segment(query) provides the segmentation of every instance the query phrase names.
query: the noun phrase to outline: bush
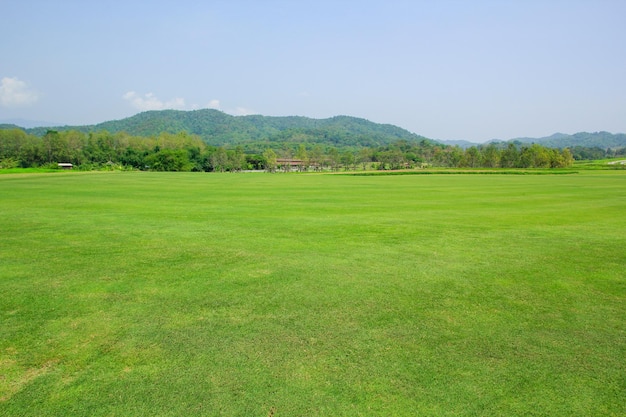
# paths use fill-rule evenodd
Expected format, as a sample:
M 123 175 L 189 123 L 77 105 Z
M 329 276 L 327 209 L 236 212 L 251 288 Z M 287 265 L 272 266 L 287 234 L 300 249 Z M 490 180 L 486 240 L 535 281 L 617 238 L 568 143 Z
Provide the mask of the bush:
M 17 159 L 11 158 L 6 158 L 2 160 L 0 160 L 0 169 L 8 169 L 15 168 L 19 166 L 19 162 Z

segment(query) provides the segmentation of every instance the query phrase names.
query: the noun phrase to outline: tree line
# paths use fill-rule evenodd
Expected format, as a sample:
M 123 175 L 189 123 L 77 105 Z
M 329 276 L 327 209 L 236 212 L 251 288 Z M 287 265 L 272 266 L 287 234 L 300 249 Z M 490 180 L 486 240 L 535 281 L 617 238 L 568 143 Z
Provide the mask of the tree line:
M 196 171 L 215 172 L 251 170 L 277 171 L 282 170 L 319 170 L 400 169 L 427 167 L 488 168 L 557 168 L 571 166 L 575 157 L 570 150 L 549 148 L 537 144 L 503 143 L 475 146 L 465 149 L 455 146 L 444 145 L 426 139 L 419 141 L 399 140 L 391 144 L 378 146 L 336 146 L 298 141 L 267 142 L 261 152 L 252 152 L 242 146 L 210 146 L 198 136 L 182 132 L 177 134 L 165 133 L 148 137 L 103 131 L 87 133 L 75 130 L 63 131 L 49 130 L 41 136 L 29 134 L 20 129 L 0 129 L 0 168 L 55 166 L 59 163 L 71 163 L 82 170 L 109 169 L 129 169 L 163 171 Z

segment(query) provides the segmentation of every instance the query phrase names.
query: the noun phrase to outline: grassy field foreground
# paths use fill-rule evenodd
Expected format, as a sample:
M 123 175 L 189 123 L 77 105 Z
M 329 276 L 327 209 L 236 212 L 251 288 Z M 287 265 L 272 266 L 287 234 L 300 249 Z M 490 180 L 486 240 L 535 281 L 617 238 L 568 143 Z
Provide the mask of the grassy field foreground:
M 626 172 L 583 173 L 570 175 L 445 175 L 377 176 L 166 173 L 137 172 L 0 175 L 0 416 L 156 416 L 231 415 L 251 416 L 430 415 L 626 415 Z

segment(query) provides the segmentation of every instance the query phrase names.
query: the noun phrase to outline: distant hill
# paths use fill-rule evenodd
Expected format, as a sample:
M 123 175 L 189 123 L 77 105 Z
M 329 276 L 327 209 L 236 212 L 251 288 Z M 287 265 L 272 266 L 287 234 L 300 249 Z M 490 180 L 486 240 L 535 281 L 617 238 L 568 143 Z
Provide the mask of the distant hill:
M 436 141 L 445 145 L 453 146 L 457 146 L 463 149 L 469 148 L 469 147 L 481 145 L 478 143 L 476 143 L 465 140 L 436 140 Z
M 6 119 L 0 120 L 0 128 L 6 129 L 7 128 L 32 128 L 44 126 L 52 126 L 56 124 L 52 122 L 39 121 L 16 118 L 13 119 Z
M 439 140 L 437 141 L 446 145 L 457 146 L 464 149 L 474 146 L 479 146 L 493 143 L 502 145 L 511 142 L 516 142 L 522 144 L 530 144 L 534 143 L 551 148 L 568 148 L 581 147 L 592 148 L 597 147 L 605 150 L 610 148 L 613 149 L 626 147 L 626 134 L 620 133 L 614 134 L 607 132 L 596 132 L 592 133 L 584 132 L 580 132 L 573 135 L 558 133 L 545 137 L 536 138 L 526 137 L 521 137 L 508 140 L 493 139 L 483 144 L 479 143 L 475 143 L 463 140 Z
M 106 130 L 112 133 L 124 132 L 137 136 L 157 136 L 163 132 L 174 134 L 182 132 L 197 135 L 210 145 L 243 145 L 249 149 L 260 149 L 270 143 L 295 142 L 328 145 L 340 147 L 370 147 L 383 146 L 402 140 L 409 142 L 417 142 L 429 139 L 393 125 L 375 123 L 365 119 L 347 116 L 337 116 L 325 119 L 316 119 L 298 116 L 274 117 L 257 115 L 241 116 L 233 116 L 214 109 L 204 109 L 191 111 L 166 110 L 145 112 L 120 120 L 108 121 L 95 125 L 73 126 L 35 127 L 23 129 L 31 134 L 42 136 L 50 129 L 62 131 L 67 130 L 78 130 L 86 133 Z M 582 132 L 573 134 L 556 133 L 547 137 L 537 138 L 521 137 L 508 140 L 493 140 L 486 143 L 499 142 L 535 143 L 552 148 L 597 147 L 605 150 L 626 147 L 626 134 L 622 133 L 597 132 L 591 133 Z M 442 144 L 466 148 L 482 144 L 461 140 L 431 140 Z M 0 124 L 0 128 L 18 128 L 17 120 L 8 121 L 4 124 Z
M 105 130 L 112 133 L 125 132 L 131 135 L 144 136 L 156 136 L 164 132 L 175 134 L 181 132 L 197 135 L 209 144 L 218 146 L 227 144 L 231 145 L 290 141 L 291 142 L 316 143 L 343 146 L 376 146 L 389 144 L 401 140 L 413 142 L 428 139 L 393 125 L 375 123 L 365 119 L 346 116 L 338 116 L 326 119 L 315 119 L 297 116 L 281 117 L 273 117 L 257 115 L 241 116 L 233 116 L 214 109 L 203 109 L 192 111 L 162 110 L 158 111 L 147 111 L 125 119 L 104 122 L 97 125 L 26 129 L 28 133 L 40 136 L 45 134 L 48 129 L 61 130 L 78 130 L 84 132 L 92 132 Z
M 14 124 L 6 123 L 1 123 L 0 125 L 0 129 L 23 129 L 23 127 L 18 126 Z
M 579 146 L 584 147 L 598 147 L 603 149 L 612 148 L 612 149 L 626 147 L 626 134 L 622 133 L 614 134 L 602 131 L 593 133 L 581 132 L 570 135 L 561 133 L 556 133 L 548 137 L 536 138 L 518 138 L 508 141 L 518 141 L 522 143 L 536 143 L 546 147 L 557 148 L 571 148 Z

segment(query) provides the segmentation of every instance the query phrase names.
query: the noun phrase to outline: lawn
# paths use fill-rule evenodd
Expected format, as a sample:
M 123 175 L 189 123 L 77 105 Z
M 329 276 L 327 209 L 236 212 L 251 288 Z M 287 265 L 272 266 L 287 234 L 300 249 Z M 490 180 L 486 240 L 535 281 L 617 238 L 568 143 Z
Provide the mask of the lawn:
M 102 173 L 8 174 L 0 177 L 0 416 L 349 416 L 394 415 L 491 416 L 536 415 L 626 415 L 626 171 L 585 171 L 568 175 L 420 175 L 384 176 L 112 172 Z

